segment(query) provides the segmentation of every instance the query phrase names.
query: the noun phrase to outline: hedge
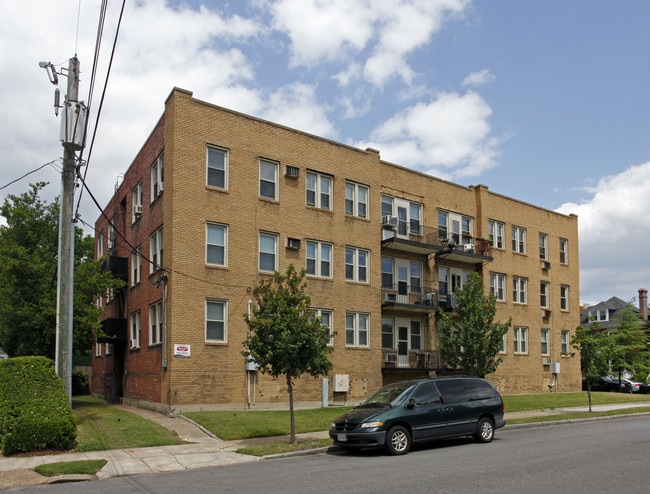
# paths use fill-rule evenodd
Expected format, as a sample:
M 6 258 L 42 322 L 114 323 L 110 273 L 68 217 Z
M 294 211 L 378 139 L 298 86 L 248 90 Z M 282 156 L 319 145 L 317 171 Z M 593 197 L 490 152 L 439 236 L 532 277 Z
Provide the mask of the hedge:
M 14 453 L 50 449 L 66 450 L 74 447 L 76 440 L 76 422 L 63 383 L 55 372 L 53 361 L 44 357 L 17 357 L 0 361 L 0 447 L 4 455 Z

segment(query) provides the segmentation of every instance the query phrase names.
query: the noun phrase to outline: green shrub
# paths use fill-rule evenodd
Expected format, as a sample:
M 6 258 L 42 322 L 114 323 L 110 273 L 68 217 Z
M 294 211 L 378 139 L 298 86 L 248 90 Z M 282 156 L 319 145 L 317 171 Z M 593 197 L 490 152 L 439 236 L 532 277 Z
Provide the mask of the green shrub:
M 83 371 L 74 371 L 71 377 L 72 393 L 73 396 L 87 395 L 90 394 L 89 378 L 87 373 Z
M 76 421 L 62 382 L 55 373 L 53 361 L 44 357 L 18 357 L 0 361 L 0 447 L 5 455 L 17 452 L 26 452 L 44 449 L 56 449 L 65 450 L 74 447 L 76 438 Z

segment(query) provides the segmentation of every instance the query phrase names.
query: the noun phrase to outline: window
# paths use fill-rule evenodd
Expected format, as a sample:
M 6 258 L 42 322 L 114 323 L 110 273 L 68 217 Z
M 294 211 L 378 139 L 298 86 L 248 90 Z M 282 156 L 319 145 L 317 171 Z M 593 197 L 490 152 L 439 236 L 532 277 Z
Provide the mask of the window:
M 527 302 L 527 279 L 525 278 L 515 276 L 513 279 L 513 303 L 526 304 Z
M 97 251 L 97 259 L 101 259 L 104 255 L 104 237 L 103 233 L 100 233 L 97 238 L 96 253 Z
M 347 247 L 345 257 L 345 266 L 346 280 L 365 283 L 368 283 L 369 251 L 350 247 Z
M 512 248 L 513 252 L 524 254 L 526 253 L 526 231 L 523 227 L 513 226 L 512 229 Z
M 353 346 L 365 347 L 369 346 L 368 334 L 369 328 L 369 314 L 349 312 L 346 315 L 346 345 Z
M 143 192 L 143 186 L 142 182 L 139 182 L 132 192 L 132 223 L 134 223 L 142 216 Z
M 595 321 L 608 321 L 609 319 L 609 313 L 607 309 L 601 309 L 597 310 L 589 310 L 588 315 L 589 315 L 589 319 Z
M 501 345 L 501 348 L 499 349 L 499 353 L 506 354 L 507 352 L 507 333 L 508 332 L 504 333 Z
M 307 172 L 306 179 L 306 203 L 307 205 L 329 210 L 331 209 L 332 177 L 313 172 Z
M 514 354 L 528 354 L 528 328 L 524 327 L 514 327 Z
M 134 286 L 141 282 L 142 255 L 142 248 L 143 247 L 139 246 L 132 252 L 131 257 L 131 270 L 132 274 L 131 279 L 131 285 Z
M 561 310 L 566 311 L 570 310 L 569 309 L 569 286 L 567 285 L 561 285 L 560 290 L 560 306 Z
M 382 218 L 386 216 L 392 216 L 397 218 L 397 235 L 404 237 L 411 235 L 422 235 L 422 230 L 421 226 L 422 222 L 422 205 L 418 203 L 408 201 L 404 199 L 382 195 L 381 201 Z
M 328 346 L 333 346 L 334 344 L 333 320 L 332 314 L 333 314 L 331 310 L 319 309 L 311 309 L 312 313 L 317 316 L 321 318 L 321 324 L 327 329 L 329 337 Z
M 381 198 L 381 211 L 382 217 L 385 216 L 392 216 L 393 214 L 393 210 L 394 202 L 392 197 L 384 195 L 382 195 Z
M 149 345 L 153 345 L 162 343 L 163 333 L 163 320 L 164 318 L 162 301 L 154 304 L 149 307 L 149 325 L 150 329 L 149 334 Z
M 109 253 L 113 252 L 116 248 L 115 244 L 115 240 L 116 236 L 114 224 L 115 224 L 115 218 L 113 218 L 109 223 L 107 228 L 108 236 L 107 247 L 110 252 Z
M 308 275 L 328 278 L 332 277 L 331 267 L 332 253 L 332 245 L 330 244 L 317 241 L 307 241 L 306 256 L 306 271 Z
M 540 233 L 539 236 L 539 255 L 541 260 L 548 260 L 548 235 L 544 233 Z
M 392 318 L 382 317 L 382 349 L 394 349 L 394 321 Z
M 209 146 L 207 148 L 207 185 L 213 187 L 224 189 L 228 188 L 227 187 L 228 152 L 225 150 Z
M 439 210 L 438 215 L 438 235 L 441 240 L 452 240 L 456 245 L 471 244 L 473 241 L 473 222 L 472 218 L 455 213 Z
M 95 357 L 100 357 L 102 356 L 102 352 L 101 350 L 102 346 L 101 343 L 100 343 L 95 340 Z
M 568 240 L 562 238 L 559 240 L 560 246 L 560 263 L 563 264 L 568 264 Z
M 260 197 L 273 200 L 278 200 L 278 163 L 260 159 L 259 163 L 260 173 L 260 178 L 259 193 Z
M 151 168 L 151 203 L 161 194 L 163 190 L 164 174 L 164 158 L 162 153 L 154 162 Z
M 490 293 L 494 294 L 497 301 L 505 301 L 505 275 L 498 273 L 490 273 Z
M 488 238 L 492 247 L 500 249 L 504 249 L 504 235 L 505 227 L 504 223 L 493 220 L 488 221 Z
M 152 274 L 162 267 L 163 261 L 163 229 L 161 228 L 154 233 L 150 238 L 150 273 Z
M 259 270 L 262 271 L 273 272 L 277 270 L 277 258 L 276 254 L 277 250 L 277 243 L 278 239 L 277 235 L 268 233 L 260 233 L 259 238 Z
M 217 300 L 206 300 L 206 315 L 205 338 L 206 342 L 227 342 L 227 326 L 226 322 L 227 308 L 227 304 L 225 301 Z
M 542 329 L 541 332 L 541 354 L 544 355 L 550 355 L 549 340 L 550 330 L 548 329 Z
M 367 204 L 368 198 L 368 187 L 366 186 L 350 182 L 346 182 L 345 189 L 345 214 L 356 216 L 362 218 L 368 218 Z
M 141 344 L 141 312 L 138 311 L 130 315 L 130 330 L 131 348 L 140 348 Z
M 547 309 L 550 305 L 550 297 L 549 299 L 550 291 L 550 283 L 542 281 L 540 284 L 540 306 Z
M 206 226 L 206 263 L 211 265 L 226 266 L 227 264 L 227 227 L 223 225 L 212 224 L 208 223 Z
M 468 271 L 455 268 L 439 267 L 438 271 L 439 289 L 440 295 L 446 295 L 451 292 L 455 293 L 457 290 L 462 288 L 467 280 Z
M 562 330 L 561 333 L 561 354 L 564 356 L 568 356 L 570 351 L 570 331 L 566 330 Z
M 393 259 L 388 257 L 382 257 L 382 288 L 394 289 L 393 281 L 393 277 L 394 269 Z

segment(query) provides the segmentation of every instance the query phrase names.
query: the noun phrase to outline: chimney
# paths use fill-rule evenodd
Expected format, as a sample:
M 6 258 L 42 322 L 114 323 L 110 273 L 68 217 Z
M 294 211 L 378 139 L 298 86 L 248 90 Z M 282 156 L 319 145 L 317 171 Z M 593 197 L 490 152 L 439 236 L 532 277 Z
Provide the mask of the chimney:
M 642 320 L 647 321 L 648 319 L 648 290 L 643 288 L 638 289 L 639 298 L 638 296 L 639 302 L 639 310 L 640 316 Z

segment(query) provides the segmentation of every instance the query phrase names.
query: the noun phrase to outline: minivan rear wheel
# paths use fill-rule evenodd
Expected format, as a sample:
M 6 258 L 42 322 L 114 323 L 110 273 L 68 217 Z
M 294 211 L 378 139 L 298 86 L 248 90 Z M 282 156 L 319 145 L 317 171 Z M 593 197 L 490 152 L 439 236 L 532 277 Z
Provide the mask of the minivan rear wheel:
M 402 455 L 409 452 L 411 445 L 411 437 L 407 429 L 402 426 L 394 426 L 387 432 L 385 444 L 385 448 L 388 453 L 392 455 Z
M 474 436 L 478 442 L 487 443 L 491 442 L 494 436 L 494 423 L 487 417 L 482 417 L 478 422 L 476 432 Z

